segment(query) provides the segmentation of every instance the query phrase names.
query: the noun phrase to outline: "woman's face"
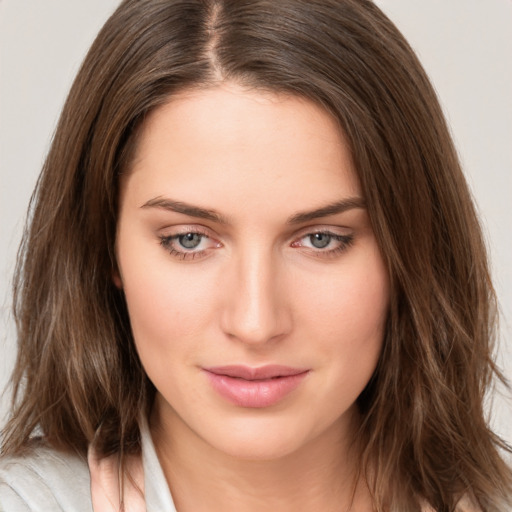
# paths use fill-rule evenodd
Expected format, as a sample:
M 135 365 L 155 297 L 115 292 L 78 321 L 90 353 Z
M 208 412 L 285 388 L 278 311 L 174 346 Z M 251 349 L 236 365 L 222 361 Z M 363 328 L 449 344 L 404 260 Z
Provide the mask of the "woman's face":
M 149 115 L 141 132 L 133 164 L 123 182 L 117 238 L 118 275 L 114 279 L 126 295 L 134 338 L 143 366 L 157 390 L 154 414 L 167 432 L 237 457 L 264 459 L 290 454 L 322 439 L 336 440 L 348 434 L 356 414 L 355 401 L 374 372 L 381 350 L 389 296 L 388 278 L 370 223 L 347 144 L 335 121 L 319 107 L 301 98 L 253 91 L 229 84 L 221 87 L 182 93 Z

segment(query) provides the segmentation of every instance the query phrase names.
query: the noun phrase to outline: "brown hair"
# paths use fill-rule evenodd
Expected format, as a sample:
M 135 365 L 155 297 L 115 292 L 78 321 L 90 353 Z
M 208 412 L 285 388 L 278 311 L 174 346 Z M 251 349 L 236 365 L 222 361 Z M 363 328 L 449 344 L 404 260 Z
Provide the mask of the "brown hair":
M 140 451 L 138 422 L 141 411 L 148 413 L 154 392 L 135 351 L 123 294 L 112 284 L 119 173 L 128 167 L 143 117 L 178 91 L 188 87 L 203 87 L 229 80 L 257 88 L 299 95 L 320 104 L 338 119 L 350 143 L 374 231 L 390 273 L 392 288 L 390 312 L 382 356 L 374 376 L 358 400 L 364 418 L 359 435 L 362 442 L 362 463 L 378 510 L 414 511 L 424 499 L 439 512 L 454 510 L 461 495 L 470 496 L 485 511 L 502 511 L 505 504 L 511 505 L 512 474 L 498 452 L 511 449 L 489 430 L 484 418 L 483 399 L 495 376 L 504 381 L 492 359 L 495 330 L 495 299 L 478 221 L 448 130 L 434 92 L 415 55 L 393 24 L 369 0 L 125 0 L 102 29 L 88 54 L 69 94 L 31 204 L 31 218 L 20 250 L 14 291 L 19 350 L 14 375 L 13 415 L 4 432 L 3 453 L 20 453 L 38 426 L 52 447 L 83 451 L 94 438 L 103 454 Z

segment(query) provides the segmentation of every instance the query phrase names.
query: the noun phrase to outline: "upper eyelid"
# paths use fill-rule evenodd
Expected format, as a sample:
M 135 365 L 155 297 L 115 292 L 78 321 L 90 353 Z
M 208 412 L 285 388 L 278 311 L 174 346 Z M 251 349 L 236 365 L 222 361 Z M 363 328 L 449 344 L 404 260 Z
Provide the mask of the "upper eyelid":
M 195 233 L 203 235 L 208 237 L 213 238 L 212 231 L 208 228 L 204 226 L 194 225 L 180 225 L 178 226 L 167 226 L 160 229 L 159 232 L 165 237 L 172 237 L 177 235 L 181 235 L 189 233 Z M 168 235 L 164 234 L 168 232 Z
M 210 236 L 201 229 L 201 227 L 195 226 L 191 229 L 184 226 L 186 229 L 180 229 L 168 235 L 160 235 L 160 244 L 169 252 L 184 261 L 198 257 L 205 257 L 213 247 L 209 247 L 195 250 L 177 249 L 172 247 L 173 241 L 188 233 L 193 233 L 198 234 L 217 243 L 216 247 L 222 247 L 224 244 L 215 238 Z M 322 233 L 337 239 L 341 246 L 325 250 L 320 248 L 316 249 L 308 249 L 317 255 L 331 256 L 343 252 L 353 243 L 354 237 L 353 232 L 348 234 L 336 233 L 332 227 L 329 229 L 318 227 L 315 229 L 306 229 L 300 234 L 296 234 L 290 241 L 291 246 L 302 239 L 315 234 Z
M 323 233 L 332 235 L 337 236 L 345 236 L 349 235 L 353 233 L 353 229 L 348 227 L 336 226 L 310 226 L 295 232 L 290 238 L 294 239 L 301 238 L 308 235 L 313 234 Z
M 313 234 L 323 233 L 335 236 L 347 236 L 353 234 L 353 229 L 346 226 L 319 225 L 304 227 L 286 236 L 288 240 L 293 241 L 307 236 Z M 160 238 L 170 238 L 189 233 L 196 233 L 212 239 L 217 239 L 221 238 L 218 234 L 214 232 L 209 228 L 203 225 L 193 224 L 184 224 L 182 225 L 168 226 L 160 229 Z
M 348 230 L 351 228 L 345 227 L 331 227 L 333 226 L 326 227 L 322 226 L 320 227 L 316 227 L 304 228 L 304 229 L 300 231 L 306 234 L 311 233 L 330 233 L 337 234 L 337 231 L 344 230 Z
M 353 233 L 345 234 L 336 233 L 328 231 L 316 231 L 314 232 L 309 232 L 302 235 L 294 238 L 292 243 L 295 243 L 295 241 L 301 240 L 308 237 L 309 236 L 317 234 L 324 234 L 329 236 L 335 239 L 343 239 L 341 240 L 349 239 L 353 241 L 354 237 Z
M 187 234 L 187 233 L 191 233 L 198 234 L 206 239 L 213 240 L 211 237 L 200 232 L 188 230 L 188 231 L 179 232 L 171 234 L 166 236 L 161 234 L 159 237 L 160 241 L 160 245 L 168 252 L 178 257 L 184 261 L 189 259 L 193 259 L 206 253 L 209 248 L 199 249 L 194 248 L 188 251 L 186 248 L 178 249 L 173 246 L 178 238 Z

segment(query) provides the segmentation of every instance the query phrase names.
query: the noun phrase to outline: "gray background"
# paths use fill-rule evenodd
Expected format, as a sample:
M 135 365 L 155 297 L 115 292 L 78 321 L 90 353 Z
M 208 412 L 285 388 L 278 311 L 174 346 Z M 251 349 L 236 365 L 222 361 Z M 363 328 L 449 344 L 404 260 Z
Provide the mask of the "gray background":
M 512 380 L 512 247 L 510 202 L 512 198 L 512 13 L 512 0 L 376 0 L 378 4 L 399 27 L 419 55 L 437 90 L 449 122 L 471 187 L 480 211 L 491 254 L 493 274 L 501 306 L 501 345 L 497 360 L 507 376 Z M 6 384 L 15 357 L 15 336 L 10 314 L 9 295 L 12 271 L 28 201 L 46 152 L 62 105 L 73 78 L 96 33 L 117 4 L 117 0 L 0 0 L 0 355 L 0 388 Z M 493 426 L 504 437 L 512 443 L 512 400 L 509 394 L 499 390 L 493 396 Z M 7 396 L 0 401 L 0 425 L 7 412 Z

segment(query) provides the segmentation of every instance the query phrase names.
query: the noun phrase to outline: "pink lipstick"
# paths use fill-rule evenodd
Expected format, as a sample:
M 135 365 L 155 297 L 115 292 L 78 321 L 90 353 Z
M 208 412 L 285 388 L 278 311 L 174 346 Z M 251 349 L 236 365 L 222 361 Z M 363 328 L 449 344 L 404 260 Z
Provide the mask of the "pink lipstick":
M 214 390 L 230 402 L 240 407 L 255 408 L 268 407 L 277 403 L 283 399 L 299 386 L 310 370 L 289 367 L 280 365 L 269 365 L 256 368 L 240 365 L 224 366 L 205 368 L 204 369 Z

